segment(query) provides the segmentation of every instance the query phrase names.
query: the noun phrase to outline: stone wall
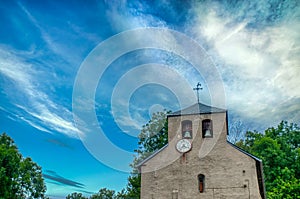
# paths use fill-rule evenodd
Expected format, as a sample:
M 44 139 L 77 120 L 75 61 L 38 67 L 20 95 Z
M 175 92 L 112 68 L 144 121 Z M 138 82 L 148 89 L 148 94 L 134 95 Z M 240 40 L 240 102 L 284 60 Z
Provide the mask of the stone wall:
M 197 115 L 192 115 L 173 117 L 168 117 L 169 139 L 169 145 L 163 150 L 150 159 L 141 166 L 142 177 L 141 186 L 141 199 L 168 199 L 188 199 L 195 198 L 212 199 L 223 198 L 238 199 L 261 198 L 259 192 L 255 160 L 249 156 L 237 150 L 227 143 L 226 139 L 227 135 L 226 113 L 213 113 L 215 114 Z M 175 148 L 176 143 L 181 137 L 181 120 L 193 120 L 193 131 L 192 150 L 185 154 L 180 154 Z M 202 138 L 202 120 L 209 119 L 213 120 L 213 138 Z M 199 192 L 199 186 L 198 177 L 199 173 L 205 175 L 205 186 L 203 194 Z

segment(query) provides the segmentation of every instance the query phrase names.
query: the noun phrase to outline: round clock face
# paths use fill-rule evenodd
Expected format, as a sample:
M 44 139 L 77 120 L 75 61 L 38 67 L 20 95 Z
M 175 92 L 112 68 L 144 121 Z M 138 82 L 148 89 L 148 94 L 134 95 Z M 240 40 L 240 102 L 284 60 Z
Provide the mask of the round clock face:
M 191 147 L 192 147 L 190 142 L 186 139 L 182 139 L 178 141 L 176 145 L 176 148 L 179 152 L 184 153 L 189 151 L 190 149 L 191 151 Z

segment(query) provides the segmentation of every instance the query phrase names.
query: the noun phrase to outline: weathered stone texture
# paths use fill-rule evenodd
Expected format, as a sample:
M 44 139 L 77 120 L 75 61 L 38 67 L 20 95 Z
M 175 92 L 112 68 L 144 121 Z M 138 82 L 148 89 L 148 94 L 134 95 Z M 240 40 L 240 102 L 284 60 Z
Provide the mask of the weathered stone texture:
M 256 169 L 256 163 L 254 159 L 231 146 L 226 140 L 227 135 L 226 112 L 201 115 L 188 115 L 168 118 L 169 126 L 169 144 L 166 148 L 144 163 L 141 167 L 142 178 L 141 185 L 141 199 L 191 199 L 195 198 L 208 199 L 221 199 L 225 198 L 232 199 L 252 199 L 261 198 L 259 191 Z M 181 121 L 190 119 L 193 123 L 193 129 L 192 150 L 184 155 L 179 153 L 175 148 L 177 141 L 181 139 Z M 210 118 L 213 122 L 213 138 L 202 138 L 202 120 Z M 199 193 L 198 174 L 205 174 L 205 188 L 203 193 Z

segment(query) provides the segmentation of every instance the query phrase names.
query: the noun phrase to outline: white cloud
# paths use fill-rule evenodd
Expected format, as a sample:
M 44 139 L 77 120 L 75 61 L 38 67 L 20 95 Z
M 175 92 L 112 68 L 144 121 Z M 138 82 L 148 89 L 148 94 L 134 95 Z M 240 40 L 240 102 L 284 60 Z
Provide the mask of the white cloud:
M 300 34 L 300 23 L 296 20 L 285 21 L 268 26 L 257 28 L 247 28 L 248 23 L 247 19 L 238 22 L 228 14 L 219 15 L 219 8 L 215 6 L 210 8 L 207 15 L 200 14 L 194 32 L 200 37 L 204 38 L 210 45 L 209 53 L 213 55 L 215 60 L 219 60 L 219 70 L 221 71 L 226 89 L 228 108 L 244 116 L 251 118 L 261 118 L 261 120 L 269 122 L 273 120 L 291 120 L 295 122 L 296 117 L 291 115 L 285 111 L 288 103 L 293 110 L 300 110 L 299 105 L 289 104 L 296 99 L 300 99 L 300 77 L 299 79 L 300 71 Z
M 33 127 L 39 130 L 44 132 L 51 133 L 51 131 L 45 128 L 44 128 L 36 123 L 33 122 L 29 120 L 22 116 L 14 115 L 17 117 L 22 120 L 26 122 Z
M 142 130 L 141 129 L 143 124 L 144 124 L 146 123 L 142 123 L 138 122 L 138 120 L 136 116 L 134 119 L 132 119 L 126 116 L 122 115 L 120 116 L 116 119 L 116 123 L 120 125 L 124 128 L 124 126 L 126 130 L 126 127 L 130 129 Z M 137 115 L 137 113 L 134 114 Z
M 191 86 L 188 82 L 176 68 L 176 70 L 169 66 L 157 64 L 146 64 L 144 65 L 140 65 L 128 71 L 122 76 L 114 87 L 113 93 L 111 97 L 112 110 L 112 114 L 116 122 L 123 131 L 128 131 L 128 129 L 136 130 L 140 130 L 142 126 L 147 122 L 149 114 L 150 114 L 152 105 L 160 105 L 156 103 L 162 103 L 161 107 L 166 104 L 170 103 L 170 93 L 172 93 L 179 102 L 182 108 L 197 102 Z M 141 88 L 148 85 L 158 85 L 167 89 L 171 92 L 169 93 L 160 93 L 159 90 L 152 90 L 148 88 L 148 90 L 142 94 L 137 91 Z M 135 93 L 138 93 L 136 97 L 138 102 L 133 102 L 131 101 Z M 169 106 L 164 108 L 169 109 Z
M 75 50 L 73 47 L 74 43 L 68 42 L 73 39 L 73 41 L 80 37 L 93 42 L 93 43 L 101 41 L 99 40 L 101 39 L 93 34 L 87 33 L 74 24 L 68 23 L 68 26 L 63 29 L 59 28 L 55 26 L 44 26 L 33 13 L 20 2 L 18 2 L 19 7 L 23 11 L 24 15 L 29 22 L 33 25 L 39 34 L 35 36 L 39 38 L 46 44 L 43 50 L 44 55 L 48 50 L 55 55 L 56 55 L 61 59 L 65 61 L 68 65 L 74 66 L 79 65 L 82 60 L 80 56 L 74 56 L 75 53 L 83 53 L 84 48 L 79 48 Z M 61 40 L 64 38 L 69 38 L 66 40 Z M 35 51 L 35 53 L 40 53 L 42 52 Z M 21 33 L 24 30 L 20 30 Z M 68 30 L 69 27 L 69 32 Z
M 53 130 L 67 135 L 71 137 L 77 137 L 77 133 L 80 133 L 73 123 L 72 118 L 72 113 L 66 108 L 50 99 L 50 95 L 37 86 L 43 81 L 42 72 L 35 70 L 33 66 L 25 62 L 25 61 L 11 53 L 9 53 L 7 49 L 0 48 L 0 73 L 12 81 L 14 86 L 6 89 L 10 92 L 7 94 L 11 101 L 18 109 L 14 109 L 15 116 L 31 125 L 33 127 L 46 132 Z M 20 111 L 25 115 L 20 115 Z M 14 92 L 10 91 L 14 89 Z
M 166 22 L 161 20 L 155 16 L 144 12 L 143 11 L 145 5 L 141 3 L 137 2 L 135 4 L 135 8 L 128 7 L 128 4 L 126 0 L 124 1 L 108 1 L 106 2 L 109 8 L 106 13 L 107 17 L 110 19 L 112 27 L 118 32 L 136 28 L 147 27 L 153 26 L 158 27 L 167 27 Z

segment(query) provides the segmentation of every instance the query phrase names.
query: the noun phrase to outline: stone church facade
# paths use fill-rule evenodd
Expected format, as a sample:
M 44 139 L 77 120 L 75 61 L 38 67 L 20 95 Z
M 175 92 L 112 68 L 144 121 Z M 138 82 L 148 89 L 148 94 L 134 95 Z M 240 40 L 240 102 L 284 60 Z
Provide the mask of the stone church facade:
M 223 109 L 208 106 L 198 103 L 181 111 L 168 115 L 168 144 L 164 147 L 140 163 L 138 166 L 141 173 L 141 199 L 247 199 L 266 199 L 265 194 L 261 160 L 254 156 L 244 151 L 227 141 L 228 130 L 227 119 L 227 111 Z

